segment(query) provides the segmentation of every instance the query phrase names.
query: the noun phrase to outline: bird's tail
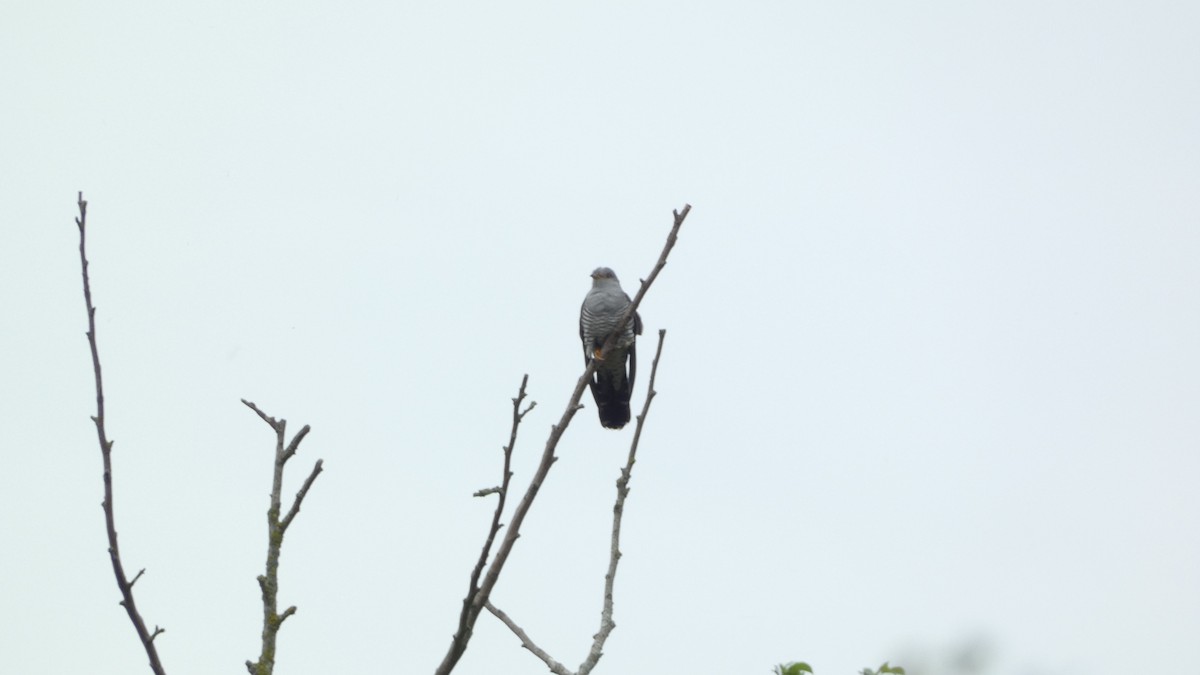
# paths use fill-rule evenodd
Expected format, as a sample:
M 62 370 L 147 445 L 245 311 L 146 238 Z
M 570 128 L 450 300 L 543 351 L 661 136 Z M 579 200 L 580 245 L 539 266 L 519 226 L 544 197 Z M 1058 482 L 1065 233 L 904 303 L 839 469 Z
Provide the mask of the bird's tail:
M 622 429 L 631 419 L 630 403 L 631 387 L 623 368 L 618 372 L 598 371 L 593 379 L 590 387 L 597 406 L 600 422 L 603 427 L 613 429 Z

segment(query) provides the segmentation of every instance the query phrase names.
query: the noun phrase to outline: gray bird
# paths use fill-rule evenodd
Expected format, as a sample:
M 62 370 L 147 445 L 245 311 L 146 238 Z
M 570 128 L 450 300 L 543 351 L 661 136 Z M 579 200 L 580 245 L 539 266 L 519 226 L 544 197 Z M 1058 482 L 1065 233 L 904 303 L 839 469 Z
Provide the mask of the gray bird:
M 630 421 L 630 400 L 636 375 L 636 335 L 642 334 L 642 321 L 636 312 L 624 329 L 612 350 L 597 362 L 594 375 L 589 385 L 598 409 L 601 425 L 606 428 L 620 429 Z M 586 362 L 599 356 L 604 343 L 616 328 L 621 316 L 631 303 L 629 296 L 623 291 L 615 274 L 610 268 L 600 267 L 592 272 L 593 285 L 583 301 L 580 318 L 580 334 Z

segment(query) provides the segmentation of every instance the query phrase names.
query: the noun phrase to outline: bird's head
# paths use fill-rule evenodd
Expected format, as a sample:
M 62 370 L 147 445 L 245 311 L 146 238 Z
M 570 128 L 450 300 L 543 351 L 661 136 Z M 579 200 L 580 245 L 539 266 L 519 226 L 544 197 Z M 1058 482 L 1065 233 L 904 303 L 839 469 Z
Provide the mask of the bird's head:
M 604 280 L 617 281 L 617 277 L 611 268 L 603 267 L 598 267 L 590 275 L 593 280 L 598 282 Z

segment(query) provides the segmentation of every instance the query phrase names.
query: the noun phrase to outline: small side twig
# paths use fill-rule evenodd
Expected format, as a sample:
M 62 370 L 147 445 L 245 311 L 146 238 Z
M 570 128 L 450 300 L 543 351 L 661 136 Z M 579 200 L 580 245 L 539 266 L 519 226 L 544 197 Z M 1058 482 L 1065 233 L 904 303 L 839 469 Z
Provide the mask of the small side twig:
M 91 418 L 95 424 L 103 462 L 104 499 L 102 505 L 105 517 L 111 564 L 122 599 L 119 604 L 124 607 L 146 652 L 152 671 L 157 675 L 166 675 L 153 640 L 165 630 L 157 626 L 151 634 L 137 609 L 133 593 L 133 586 L 146 570 L 141 570 L 132 581 L 128 580 L 121 560 L 115 523 L 115 512 L 112 479 L 112 452 L 113 442 L 107 438 L 105 423 L 105 405 L 102 378 L 102 371 L 96 336 L 95 315 L 96 309 L 93 305 L 86 252 L 86 228 L 87 202 L 79 191 L 77 199 L 79 215 L 75 220 L 79 231 L 79 248 L 85 304 L 88 317 L 88 329 L 87 334 L 93 365 L 97 407 L 97 414 Z
M 276 432 L 276 445 L 272 488 L 267 516 L 268 524 L 268 548 L 265 574 L 257 577 L 263 601 L 263 612 L 262 649 L 258 660 L 244 662 L 251 675 L 271 675 L 275 662 L 277 634 L 284 621 L 296 612 L 296 606 L 290 606 L 280 615 L 277 610 L 279 556 L 284 535 L 301 508 L 302 503 L 313 483 L 323 470 L 323 460 L 319 459 L 297 493 L 287 514 L 281 519 L 281 497 L 283 473 L 286 462 L 294 456 L 300 443 L 311 430 L 306 424 L 285 447 L 286 429 L 286 420 L 276 419 L 267 415 L 252 402 L 242 399 L 243 403 L 252 410 Z
M 478 497 L 494 493 L 498 495 L 497 503 L 485 542 L 470 577 L 468 592 L 464 599 L 454 640 L 455 644 L 461 642 L 464 648 L 473 629 L 474 619 L 479 612 L 474 606 L 474 600 L 479 591 L 479 580 L 488 559 L 497 534 L 502 526 L 500 521 L 506 501 L 511 477 L 511 460 L 518 434 L 519 426 L 526 414 L 536 406 L 536 402 L 531 402 L 525 410 L 521 411 L 521 404 L 526 397 L 528 374 L 524 374 L 517 396 L 512 399 L 512 418 L 509 443 L 502 448 L 503 457 L 502 481 L 500 486 L 477 491 L 474 496 Z
M 323 460 L 319 459 L 315 463 L 311 472 L 296 495 L 293 504 L 285 518 L 280 523 L 281 534 L 287 530 L 291 523 L 298 513 L 302 502 L 316 478 L 323 470 Z
M 524 648 L 528 650 L 547 665 L 551 672 L 557 675 L 575 675 L 562 664 L 555 660 L 528 637 L 527 633 L 504 612 L 492 604 L 490 600 L 485 603 L 485 607 L 508 627 L 520 640 Z
M 523 646 L 540 659 L 557 675 L 588 675 L 596 666 L 603 654 L 603 649 L 607 639 L 616 626 L 613 620 L 613 600 L 615 579 L 620 557 L 620 534 L 625 502 L 630 490 L 629 485 L 642 430 L 652 401 L 657 392 L 654 387 L 666 331 L 660 328 L 658 342 L 649 380 L 648 391 L 642 411 L 636 418 L 637 423 L 625 466 L 621 470 L 616 482 L 617 494 L 613 509 L 609 566 L 605 578 L 600 628 L 593 638 L 593 643 L 586 658 L 573 674 L 532 641 L 528 636 L 509 616 L 489 602 L 485 605 L 487 609 L 509 627 L 521 641 Z
M 678 233 L 691 208 L 686 203 L 682 210 L 674 212 L 674 223 L 663 249 L 653 270 L 642 283 L 640 289 L 602 348 L 600 358 L 590 360 L 578 380 L 559 422 L 552 426 L 537 468 L 521 500 L 514 510 L 505 535 L 477 590 L 464 603 L 464 610 L 460 615 L 458 628 L 442 661 L 435 671 L 435 675 L 448 675 L 454 668 L 465 651 L 479 614 L 487 602 L 494 587 L 519 536 L 520 528 L 553 464 L 557 459 L 555 452 L 559 442 L 577 411 L 581 409 L 580 400 L 595 371 L 597 363 L 614 348 L 617 338 L 635 314 L 644 296 L 666 262 L 669 253 L 676 243 Z

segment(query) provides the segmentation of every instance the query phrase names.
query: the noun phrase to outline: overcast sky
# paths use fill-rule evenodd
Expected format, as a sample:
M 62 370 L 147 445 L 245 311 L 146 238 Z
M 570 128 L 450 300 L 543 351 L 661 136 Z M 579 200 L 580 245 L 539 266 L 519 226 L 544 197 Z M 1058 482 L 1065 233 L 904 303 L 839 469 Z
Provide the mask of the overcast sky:
M 237 672 L 259 652 L 260 594 L 274 434 L 238 398 L 312 431 L 286 476 L 290 495 L 318 457 L 326 466 L 284 544 L 280 604 L 300 607 L 280 634 L 278 673 L 431 673 L 445 651 L 494 504 L 470 493 L 498 482 L 512 398 L 524 372 L 537 407 L 521 430 L 513 483 L 522 489 L 583 365 L 576 322 L 593 267 L 612 266 L 631 295 L 656 259 L 676 208 L 694 205 L 670 262 L 645 301 L 639 407 L 656 330 L 669 332 L 627 507 L 613 632 L 598 673 L 762 674 L 779 661 L 807 659 L 819 675 L 847 674 L 889 659 L 938 675 L 956 651 L 979 645 L 991 674 L 1164 673 L 1195 660 L 1200 612 L 1200 4 L 1185 2 L 581 2 L 282 3 L 9 2 L 0 7 L 0 525 L 0 671 L 27 674 L 149 672 L 122 609 L 105 549 L 100 458 L 73 217 L 78 189 L 89 199 L 89 250 L 114 449 L 120 543 L 146 622 L 167 627 L 156 643 L 173 675 Z M 597 631 L 615 480 L 633 432 L 602 430 L 586 397 L 492 599 L 560 661 L 578 665 Z M 545 673 L 500 622 L 485 614 L 456 673 Z

